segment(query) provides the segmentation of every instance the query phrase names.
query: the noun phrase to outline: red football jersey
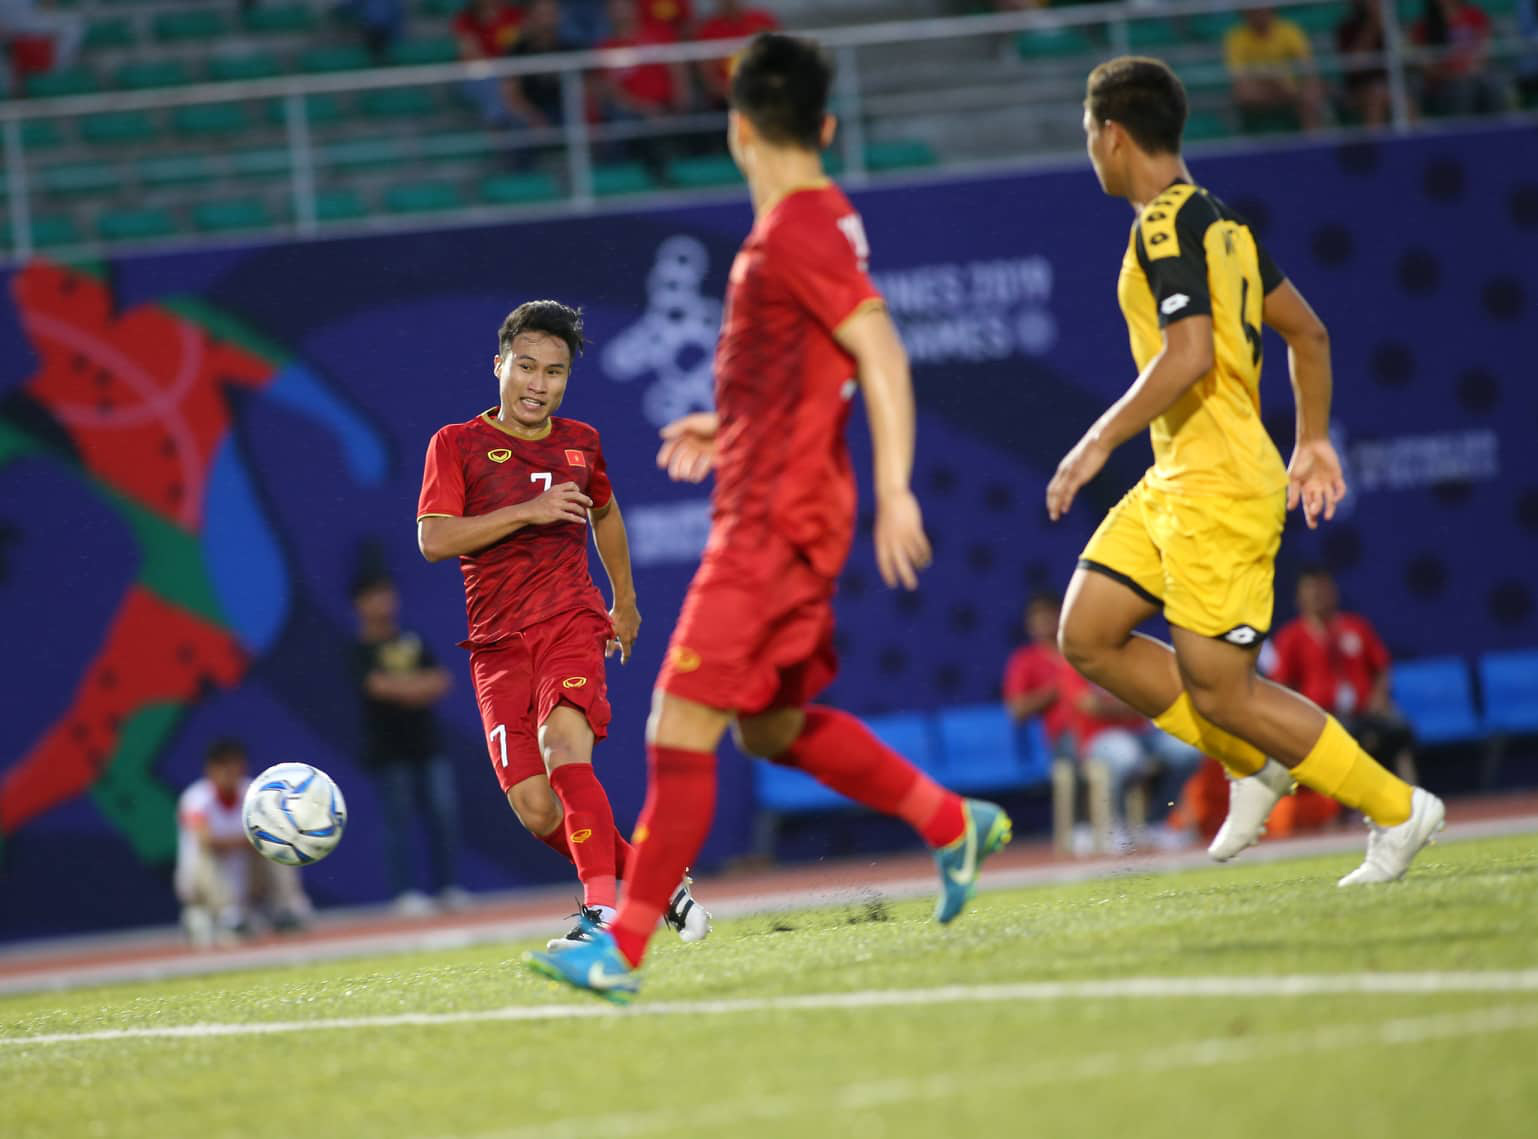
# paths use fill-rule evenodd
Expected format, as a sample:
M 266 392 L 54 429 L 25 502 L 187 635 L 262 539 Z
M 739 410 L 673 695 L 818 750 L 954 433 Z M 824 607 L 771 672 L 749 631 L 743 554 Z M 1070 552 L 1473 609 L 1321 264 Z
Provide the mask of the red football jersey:
M 445 426 L 435 434 L 428 448 L 417 516 L 476 516 L 535 498 L 557 483 L 574 482 L 600 508 L 612 498 L 597 430 L 583 422 L 552 417 L 547 435 L 535 441 L 514 436 L 494 422 L 494 409 L 467 422 Z M 585 607 L 607 616 L 607 607 L 588 570 L 588 526 L 573 522 L 524 527 L 489 547 L 459 559 L 464 578 L 469 632 L 465 647 L 493 646 L 526 628 L 560 613 Z
M 827 183 L 791 193 L 758 219 L 732 266 L 716 360 L 715 399 L 721 426 L 717 441 L 712 543 L 754 541 L 756 532 L 767 526 L 797 547 L 820 574 L 836 577 L 848 555 L 855 521 L 856 488 L 844 435 L 855 384 L 856 361 L 833 339 L 835 330 L 865 305 L 882 302 L 866 271 L 868 248 L 860 217 L 837 186 Z
M 1351 613 L 1336 613 L 1321 629 L 1299 617 L 1278 630 L 1272 643 L 1277 657 L 1271 678 L 1300 692 L 1325 710 L 1342 715 L 1363 710 L 1379 677 L 1390 665 L 1389 653 L 1367 618 Z

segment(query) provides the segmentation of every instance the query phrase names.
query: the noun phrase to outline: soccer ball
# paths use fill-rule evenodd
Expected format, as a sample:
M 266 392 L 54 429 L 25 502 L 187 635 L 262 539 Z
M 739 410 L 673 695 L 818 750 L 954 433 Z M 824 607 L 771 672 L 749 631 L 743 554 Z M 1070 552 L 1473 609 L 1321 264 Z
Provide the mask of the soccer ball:
M 243 818 L 246 835 L 257 851 L 269 860 L 286 865 L 305 865 L 322 859 L 338 845 L 346 824 L 346 806 L 340 790 L 325 773 L 306 763 L 282 763 L 266 769 L 251 782 L 244 799 Z

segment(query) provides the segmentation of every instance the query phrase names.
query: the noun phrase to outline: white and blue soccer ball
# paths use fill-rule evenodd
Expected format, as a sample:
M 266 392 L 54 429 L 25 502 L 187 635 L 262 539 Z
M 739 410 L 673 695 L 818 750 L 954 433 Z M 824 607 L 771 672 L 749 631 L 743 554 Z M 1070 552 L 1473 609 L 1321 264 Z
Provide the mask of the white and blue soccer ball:
M 346 825 L 346 805 L 338 786 L 323 771 L 305 763 L 281 763 L 264 770 L 250 783 L 243 802 L 243 819 L 247 838 L 261 855 L 276 863 L 295 866 L 311 864 L 327 856 L 340 842 Z

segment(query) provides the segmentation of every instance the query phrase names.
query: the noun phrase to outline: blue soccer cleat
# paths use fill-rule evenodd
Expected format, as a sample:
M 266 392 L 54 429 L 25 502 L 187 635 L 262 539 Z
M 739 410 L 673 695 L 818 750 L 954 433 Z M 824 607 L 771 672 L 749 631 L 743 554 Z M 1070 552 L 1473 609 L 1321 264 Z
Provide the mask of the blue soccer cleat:
M 554 952 L 530 952 L 524 955 L 525 962 L 536 972 L 548 978 L 591 993 L 618 1004 L 628 1004 L 640 990 L 639 973 L 631 967 L 620 952 L 612 936 L 606 931 L 594 927 L 586 930 L 587 938 L 567 948 Z
M 997 805 L 986 801 L 968 799 L 963 801 L 965 828 L 963 835 L 947 846 L 936 850 L 934 856 L 940 876 L 941 892 L 935 909 L 935 919 L 942 924 L 949 923 L 959 915 L 975 891 L 979 868 L 986 858 L 1002 849 L 1012 839 L 1012 821 L 1005 811 Z

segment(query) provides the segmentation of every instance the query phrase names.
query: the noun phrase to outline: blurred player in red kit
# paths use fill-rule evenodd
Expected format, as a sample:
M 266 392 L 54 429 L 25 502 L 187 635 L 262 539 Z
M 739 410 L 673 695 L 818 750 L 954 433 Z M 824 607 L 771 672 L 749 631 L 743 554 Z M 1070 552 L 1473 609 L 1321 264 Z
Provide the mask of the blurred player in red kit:
M 832 599 L 855 529 L 856 486 L 844 436 L 854 390 L 863 391 L 875 453 L 876 559 L 886 584 L 914 589 L 931 552 L 910 482 L 914 443 L 914 402 L 906 356 L 885 305 L 866 274 L 867 244 L 860 218 L 843 194 L 822 175 L 819 151 L 831 141 L 835 124 L 825 110 L 833 71 L 821 49 L 806 39 L 764 33 L 747 48 L 733 76 L 728 143 L 750 189 L 756 221 L 732 267 L 715 368 L 716 412 L 688 416 L 666 427 L 659 461 L 676 480 L 696 481 L 715 470 L 712 531 L 659 675 L 648 730 L 649 792 L 633 839 L 635 854 L 612 929 L 565 953 L 529 955 L 536 971 L 621 1002 L 638 991 L 637 969 L 672 886 L 705 842 L 714 810 L 717 744 L 730 725 L 744 752 L 802 770 L 858 803 L 908 821 L 935 853 L 942 885 L 936 920 L 951 922 L 972 896 L 980 863 L 1010 838 L 1010 818 L 996 805 L 958 798 L 879 742 L 857 718 L 812 702 L 835 676 Z
M 551 951 L 566 948 L 613 920 L 617 889 L 631 858 L 630 846 L 616 831 L 610 803 L 592 768 L 593 744 L 606 736 L 610 717 L 604 659 L 617 650 L 627 661 L 640 624 L 624 522 L 609 483 L 598 432 L 586 423 L 554 416 L 564 397 L 574 358 L 584 346 L 581 312 L 549 300 L 524 303 L 503 320 L 494 365 L 501 404 L 466 422 L 442 427 L 429 444 L 418 510 L 418 545 L 429 562 L 458 556 L 465 585 L 471 672 L 494 770 L 513 810 L 530 833 L 575 864 L 584 893 L 579 925 L 565 938 L 551 941 Z M 709 915 L 692 900 L 681 869 L 659 915 L 690 942 L 709 934 Z M 588 522 L 613 591 L 614 605 L 607 609 L 587 567 Z

